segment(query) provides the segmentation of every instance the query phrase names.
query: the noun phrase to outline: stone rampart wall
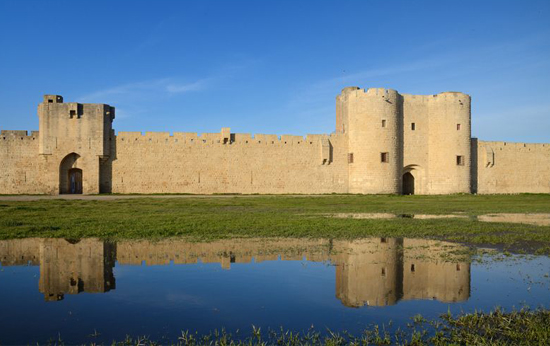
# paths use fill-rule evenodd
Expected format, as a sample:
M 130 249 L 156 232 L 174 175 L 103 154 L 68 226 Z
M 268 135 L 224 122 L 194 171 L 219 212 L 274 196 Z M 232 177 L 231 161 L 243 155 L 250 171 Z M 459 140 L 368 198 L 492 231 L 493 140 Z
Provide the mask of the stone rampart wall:
M 270 135 L 231 134 L 225 139 L 221 133 L 210 133 L 199 136 L 195 133 L 158 133 L 120 132 L 113 141 L 115 157 L 111 160 L 112 167 L 111 192 L 116 193 L 232 193 L 346 193 L 348 187 L 347 138 L 342 135 L 332 135 L 284 136 Z
M 473 159 L 477 161 L 472 176 L 478 178 L 473 183 L 472 189 L 474 193 L 487 194 L 512 193 L 550 193 L 550 144 L 539 144 L 480 141 L 473 138 L 472 143 Z
M 0 194 L 25 194 L 44 193 L 41 182 L 40 168 L 41 162 L 38 153 L 38 132 L 34 131 L 30 135 L 25 131 L 12 131 L 2 130 L 0 134 L 0 167 L 1 172 L 0 187 Z

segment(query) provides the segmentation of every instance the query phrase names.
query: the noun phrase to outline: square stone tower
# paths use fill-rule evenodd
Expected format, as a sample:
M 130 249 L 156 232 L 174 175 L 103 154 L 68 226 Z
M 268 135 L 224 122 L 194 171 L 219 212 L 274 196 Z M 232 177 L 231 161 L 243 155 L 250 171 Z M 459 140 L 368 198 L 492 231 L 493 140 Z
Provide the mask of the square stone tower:
M 58 95 L 45 95 L 42 103 L 38 105 L 39 128 L 39 154 L 43 157 L 44 171 L 44 178 L 50 193 L 84 193 L 88 194 L 99 193 L 101 165 L 107 161 L 111 153 L 112 125 L 115 115 L 115 108 L 108 105 L 99 104 L 63 103 L 63 97 Z

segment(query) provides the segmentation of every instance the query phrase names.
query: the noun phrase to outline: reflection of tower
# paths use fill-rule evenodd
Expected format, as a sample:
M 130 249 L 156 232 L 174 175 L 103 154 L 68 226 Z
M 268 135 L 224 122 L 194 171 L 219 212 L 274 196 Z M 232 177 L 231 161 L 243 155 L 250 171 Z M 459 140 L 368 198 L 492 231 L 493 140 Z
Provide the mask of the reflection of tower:
M 63 299 L 64 294 L 77 294 L 81 292 L 97 293 L 110 291 L 115 288 L 115 281 L 112 270 L 116 256 L 116 248 L 115 244 L 93 239 L 85 239 L 74 241 L 62 239 L 43 239 L 40 245 L 40 274 L 39 289 L 44 295 L 46 301 L 55 301 Z
M 414 239 L 405 239 L 404 243 L 405 248 L 409 249 L 404 261 L 404 277 L 403 281 L 404 293 L 404 299 L 432 299 L 444 302 L 453 302 L 464 301 L 468 299 L 470 295 L 470 264 L 466 262 L 447 262 L 441 261 L 438 257 L 443 253 L 447 253 L 458 248 L 458 245 L 447 243 L 443 246 L 434 241 Z M 426 259 L 425 253 L 426 249 L 430 249 L 430 255 L 436 257 L 431 259 Z
M 334 250 L 335 255 L 331 256 L 336 263 L 336 295 L 344 305 L 352 307 L 360 307 L 364 305 L 376 306 L 393 305 L 402 297 L 402 288 L 403 269 L 402 260 L 402 239 L 377 238 L 377 239 L 348 242 L 335 242 Z

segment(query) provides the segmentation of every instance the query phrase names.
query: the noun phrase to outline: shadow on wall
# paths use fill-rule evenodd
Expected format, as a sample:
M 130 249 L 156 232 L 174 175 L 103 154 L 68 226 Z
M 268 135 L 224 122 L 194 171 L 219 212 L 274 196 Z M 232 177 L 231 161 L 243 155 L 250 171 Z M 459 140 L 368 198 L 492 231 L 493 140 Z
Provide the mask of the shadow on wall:
M 471 166 L 470 164 L 471 170 L 471 193 L 476 194 L 478 190 L 478 139 L 476 138 L 472 138 L 471 141 Z
M 115 130 L 111 130 L 109 141 L 110 147 L 110 153 L 109 157 L 105 158 L 100 158 L 100 189 L 99 193 L 112 193 L 112 181 L 113 177 L 112 170 L 112 165 L 113 161 L 117 159 L 116 137 L 114 131 Z

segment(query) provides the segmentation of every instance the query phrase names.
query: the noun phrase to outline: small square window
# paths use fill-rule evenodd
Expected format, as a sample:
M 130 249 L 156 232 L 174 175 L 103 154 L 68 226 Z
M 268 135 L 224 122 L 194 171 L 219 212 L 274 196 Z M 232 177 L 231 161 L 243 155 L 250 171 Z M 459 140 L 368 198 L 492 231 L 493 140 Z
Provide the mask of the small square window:
M 461 130 L 461 124 L 457 124 L 457 130 Z
M 456 164 L 460 166 L 464 166 L 464 156 L 462 156 L 458 155 L 460 156 L 456 156 Z
M 354 161 L 354 157 L 353 153 L 349 153 L 348 156 L 348 163 L 353 163 Z
M 415 131 L 416 128 L 415 123 L 411 123 L 411 130 L 414 131 Z
M 389 153 L 385 152 L 381 153 L 381 162 L 386 163 L 390 162 L 389 161 Z
M 382 121 L 382 126 L 383 128 L 386 127 L 386 121 L 384 118 Z
M 76 116 L 76 111 L 74 110 L 70 110 L 70 118 L 74 118 L 72 117 Z

